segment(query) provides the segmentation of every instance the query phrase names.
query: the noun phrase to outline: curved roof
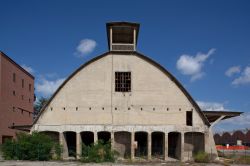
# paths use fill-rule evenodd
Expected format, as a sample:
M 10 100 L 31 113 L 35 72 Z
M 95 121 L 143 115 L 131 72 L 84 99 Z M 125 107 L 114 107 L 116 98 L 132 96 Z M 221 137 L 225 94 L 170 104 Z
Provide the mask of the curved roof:
M 119 54 L 127 54 L 136 56 L 148 62 L 156 67 L 168 76 L 180 89 L 185 95 L 195 108 L 198 112 L 202 119 L 205 123 L 206 125 L 210 126 L 210 124 L 208 120 L 198 105 L 193 99 L 191 96 L 176 78 L 169 72 L 163 67 L 159 64 L 148 57 L 142 54 L 135 51 L 129 52 L 120 52 L 114 51 L 116 52 L 110 51 L 109 51 L 94 58 L 82 65 L 69 76 L 59 87 L 51 97 L 47 103 L 43 106 L 37 117 L 33 123 L 33 125 L 36 123 L 40 116 L 46 108 L 51 102 L 57 94 L 71 78 L 75 76 L 77 73 L 88 65 L 108 55 L 112 53 Z

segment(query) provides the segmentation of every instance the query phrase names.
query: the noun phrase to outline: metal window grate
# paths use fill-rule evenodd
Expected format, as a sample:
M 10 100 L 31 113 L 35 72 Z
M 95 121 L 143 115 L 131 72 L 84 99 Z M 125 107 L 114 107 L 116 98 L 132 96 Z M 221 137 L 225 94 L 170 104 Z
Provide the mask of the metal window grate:
M 131 72 L 115 72 L 115 91 L 118 92 L 130 92 L 131 90 Z

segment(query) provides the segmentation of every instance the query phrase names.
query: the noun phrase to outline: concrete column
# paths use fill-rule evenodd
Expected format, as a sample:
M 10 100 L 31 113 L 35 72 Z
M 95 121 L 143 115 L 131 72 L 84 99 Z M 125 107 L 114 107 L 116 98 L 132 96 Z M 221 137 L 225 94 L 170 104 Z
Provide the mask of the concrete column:
M 181 161 L 184 161 L 184 132 L 181 132 Z
M 59 133 L 59 139 L 60 145 L 61 145 L 63 149 L 62 150 L 62 154 L 61 154 L 63 159 L 68 158 L 68 150 L 66 141 L 64 133 Z
M 168 133 L 165 133 L 164 136 L 164 152 L 163 150 L 164 154 L 164 160 L 168 160 Z
M 147 154 L 148 160 L 151 160 L 151 132 L 148 132 L 147 141 L 149 142 L 147 144 L 148 148 L 147 146 L 147 151 L 148 153 Z
M 77 159 L 81 159 L 80 158 L 82 151 L 82 143 L 81 134 L 80 133 L 76 133 L 76 154 L 77 152 L 76 157 Z
M 98 135 L 96 131 L 94 131 L 94 143 L 97 143 L 98 139 Z
M 133 132 L 131 132 L 131 160 L 134 160 L 135 153 L 134 155 L 135 151 L 134 142 L 135 137 L 135 133 Z
M 111 135 L 111 149 L 114 149 L 114 143 L 115 145 L 114 136 L 114 132 L 112 130 Z

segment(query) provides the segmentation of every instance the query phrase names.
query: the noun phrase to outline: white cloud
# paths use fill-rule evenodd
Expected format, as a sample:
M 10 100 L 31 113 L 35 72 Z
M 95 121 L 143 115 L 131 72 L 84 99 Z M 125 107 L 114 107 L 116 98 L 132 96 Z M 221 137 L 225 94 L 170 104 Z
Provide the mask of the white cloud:
M 96 41 L 95 41 L 91 39 L 83 39 L 83 41 L 82 39 L 76 49 L 76 54 L 78 57 L 82 57 L 93 52 L 97 44 Z
M 65 78 L 60 78 L 52 81 L 50 80 L 44 79 L 46 78 L 41 78 L 41 79 L 37 81 L 40 82 L 36 84 L 36 91 L 47 97 L 54 93 L 60 85 L 64 82 Z
M 240 66 L 232 66 L 234 67 L 230 67 L 225 73 L 226 76 L 231 77 L 233 75 L 241 72 L 241 70 Z
M 24 64 L 20 66 L 28 72 L 32 74 L 35 72 L 34 69 Z
M 202 110 L 207 111 L 226 111 L 229 109 L 225 109 L 224 104 L 225 103 L 211 102 L 197 101 L 197 103 Z
M 187 75 L 191 76 L 191 81 L 194 81 L 198 79 L 200 79 L 206 74 L 202 71 L 202 67 L 203 67 L 206 60 L 214 53 L 216 49 L 213 48 L 209 50 L 208 53 L 198 53 L 194 56 L 183 54 L 185 55 L 181 55 L 176 64 L 177 68 L 183 75 Z
M 250 66 L 247 66 L 238 78 L 234 79 L 232 83 L 233 85 L 250 84 Z
M 240 116 L 228 119 L 222 121 L 221 123 L 226 124 L 231 124 L 240 126 L 244 126 L 249 127 L 250 125 L 250 112 L 247 112 L 240 115 Z

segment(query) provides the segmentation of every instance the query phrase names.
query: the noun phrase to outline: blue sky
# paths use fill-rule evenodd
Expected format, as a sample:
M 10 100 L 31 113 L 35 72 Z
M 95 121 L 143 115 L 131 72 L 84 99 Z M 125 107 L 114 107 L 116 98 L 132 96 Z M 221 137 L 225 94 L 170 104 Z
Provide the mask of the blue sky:
M 108 50 L 105 23 L 111 21 L 128 21 L 137 22 L 141 24 L 137 50 L 158 62 L 173 74 L 184 86 L 196 101 L 205 109 L 239 111 L 246 112 L 244 116 L 223 122 L 215 130 L 222 131 L 250 127 L 250 9 L 250 1 L 244 0 L 238 1 L 234 0 L 206 1 L 191 0 L 183 1 L 129 1 L 124 2 L 118 1 L 82 1 L 78 0 L 70 1 L 57 0 L 29 1 L 0 0 L 1 11 L 0 16 L 0 49 L 28 70 L 31 70 L 36 79 L 36 96 L 49 96 L 66 77 L 82 64 L 92 58 Z

